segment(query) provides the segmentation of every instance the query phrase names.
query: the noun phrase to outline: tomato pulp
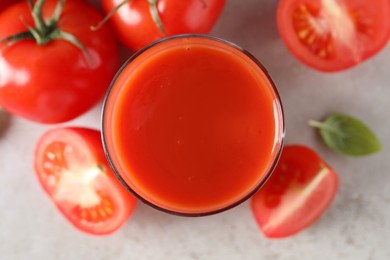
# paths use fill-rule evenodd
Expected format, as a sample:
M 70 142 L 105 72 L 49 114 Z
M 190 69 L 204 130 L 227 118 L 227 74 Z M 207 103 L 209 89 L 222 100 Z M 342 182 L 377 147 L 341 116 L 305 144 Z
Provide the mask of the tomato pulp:
M 117 76 L 106 99 L 103 114 L 103 141 L 112 166 L 127 187 L 145 202 L 159 209 L 181 215 L 203 215 L 220 212 L 238 204 L 254 193 L 267 179 L 277 160 L 282 146 L 284 131 L 282 108 L 277 92 L 270 78 L 260 64 L 248 53 L 229 43 L 213 37 L 197 35 L 183 35 L 170 38 L 151 45 L 133 56 Z
M 335 196 L 338 186 L 338 176 L 334 170 L 313 150 L 305 146 L 299 145 L 289 145 L 284 147 L 279 162 L 272 175 L 263 188 L 256 193 L 252 198 L 251 203 L 251 208 L 257 223 L 266 237 L 271 238 L 285 238 L 296 234 L 307 228 L 319 219 L 330 205 Z
M 38 178 L 42 186 L 58 209 L 76 228 L 89 234 L 100 235 L 110 234 L 124 225 L 136 206 L 136 199 L 127 192 L 121 185 L 110 168 L 104 154 L 99 132 L 93 129 L 81 128 L 56 128 L 46 132 L 37 143 L 35 151 L 34 167 Z
M 283 40 L 290 51 L 301 61 L 307 65 L 318 70 L 326 72 L 333 72 L 340 71 L 351 68 L 370 58 L 384 48 L 389 40 L 390 34 L 390 0 L 384 0 L 366 1 L 362 0 L 281 0 L 278 5 L 277 18 L 278 29 Z

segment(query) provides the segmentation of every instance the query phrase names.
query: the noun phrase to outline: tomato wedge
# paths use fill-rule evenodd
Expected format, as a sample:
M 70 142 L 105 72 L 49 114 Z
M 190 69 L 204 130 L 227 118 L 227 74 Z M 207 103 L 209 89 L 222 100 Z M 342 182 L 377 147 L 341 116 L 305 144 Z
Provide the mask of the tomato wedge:
M 104 154 L 99 131 L 83 128 L 58 128 L 46 132 L 39 140 L 36 147 L 34 164 L 37 176 L 44 189 L 57 207 L 70 222 L 78 229 L 91 234 L 100 235 L 112 233 L 124 224 L 131 214 L 136 204 L 136 200 L 119 182 L 110 168 Z
M 386 46 L 390 35 L 390 0 L 377 0 L 373 1 L 361 0 L 280 0 L 277 12 L 277 18 L 278 28 L 281 36 L 289 50 L 302 62 L 311 67 L 321 71 L 329 72 L 340 71 L 353 67 L 374 55 Z
M 284 147 L 280 160 L 275 170 L 270 178 L 267 182 L 252 198 L 251 203 L 251 207 L 257 223 L 266 237 L 273 238 L 281 238 L 291 236 L 301 231 L 316 221 L 324 212 L 328 208 L 336 193 L 338 185 L 338 178 L 336 174 L 329 165 L 324 162 L 313 150 L 303 146 L 292 145 Z

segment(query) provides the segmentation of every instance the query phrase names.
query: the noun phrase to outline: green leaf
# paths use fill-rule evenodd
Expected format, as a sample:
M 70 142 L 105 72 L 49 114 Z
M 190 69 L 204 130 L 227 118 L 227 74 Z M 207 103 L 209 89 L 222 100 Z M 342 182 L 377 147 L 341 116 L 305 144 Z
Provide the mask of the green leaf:
M 372 154 L 380 151 L 382 147 L 378 139 L 368 126 L 359 120 L 351 116 L 339 113 L 334 113 L 329 116 L 322 122 L 311 120 L 309 121 L 309 125 L 319 128 L 320 134 L 323 140 L 328 147 L 336 152 L 351 156 L 363 156 Z

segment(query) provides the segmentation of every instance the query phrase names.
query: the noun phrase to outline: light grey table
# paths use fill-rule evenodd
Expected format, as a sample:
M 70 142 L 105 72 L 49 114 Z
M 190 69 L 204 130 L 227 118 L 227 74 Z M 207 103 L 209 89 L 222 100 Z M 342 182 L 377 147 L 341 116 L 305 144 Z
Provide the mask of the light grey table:
M 390 229 L 390 130 L 390 102 L 390 46 L 373 59 L 354 69 L 336 74 L 323 74 L 307 68 L 290 55 L 278 35 L 275 22 L 276 0 L 227 0 L 227 7 L 212 33 L 238 44 L 254 54 L 266 66 L 279 89 L 284 105 L 287 129 L 286 144 L 305 144 L 315 149 L 340 175 L 340 187 L 334 202 L 322 218 L 314 226 L 291 238 L 282 240 L 268 240 L 264 238 L 254 222 L 247 202 L 227 212 L 205 218 L 186 218 L 167 215 L 140 204 L 129 222 L 118 232 L 108 237 L 93 237 L 76 231 L 57 211 L 38 184 L 32 166 L 34 143 L 42 133 L 53 126 L 39 125 L 14 117 L 10 128 L 0 140 L 0 259 L 67 259 L 135 259 L 139 260 L 164 259 L 194 260 L 199 259 L 289 259 L 350 259 L 385 260 L 390 259 L 389 237 Z M 365 158 L 348 158 L 333 153 L 324 146 L 313 129 L 306 124 L 309 119 L 320 119 L 335 111 L 345 112 L 364 120 L 376 132 L 384 147 L 382 152 Z M 99 128 L 101 104 L 85 115 L 63 125 Z

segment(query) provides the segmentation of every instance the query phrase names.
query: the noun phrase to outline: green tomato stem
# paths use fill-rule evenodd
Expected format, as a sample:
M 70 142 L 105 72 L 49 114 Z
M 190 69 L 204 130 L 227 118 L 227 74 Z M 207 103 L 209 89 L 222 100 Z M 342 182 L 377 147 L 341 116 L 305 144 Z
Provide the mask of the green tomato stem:
M 50 29 L 45 22 L 42 15 L 42 11 L 45 0 L 37 0 L 32 10 L 32 15 L 36 29 L 34 30 L 37 32 L 37 36 L 34 35 L 34 37 L 43 37 L 47 35 L 49 33 Z
M 57 29 L 51 34 L 50 39 L 50 40 L 61 39 L 59 40 L 64 40 L 74 45 L 78 48 L 86 55 L 87 61 L 89 66 L 92 66 L 92 57 L 91 57 L 89 52 L 85 46 L 73 35 L 69 33 Z
M 21 40 L 30 39 L 30 40 L 34 40 L 35 39 L 32 35 L 30 31 L 26 31 L 15 35 L 12 35 L 1 40 L 0 39 L 0 44 L 5 43 L 6 43 L 0 50 L 3 51 L 10 47 Z
M 131 1 L 132 0 L 125 0 L 122 2 L 114 8 L 104 17 L 102 21 L 100 21 L 96 26 L 92 26 L 89 28 L 93 31 L 96 31 L 102 27 L 100 26 L 102 26 L 117 12 L 122 6 Z
M 56 26 L 58 21 L 59 21 L 62 11 L 64 4 L 65 4 L 65 0 L 60 0 L 55 9 L 51 19 L 49 21 L 49 26 Z
M 166 36 L 166 34 L 165 29 L 163 25 L 160 17 L 158 12 L 157 3 L 158 0 L 148 0 L 148 2 L 150 6 L 150 12 L 153 19 L 155 23 L 163 35 Z
M 34 5 L 33 0 L 28 0 L 28 3 L 31 9 L 32 9 Z
M 163 35 L 164 36 L 166 36 L 166 33 L 160 17 L 158 11 L 157 4 L 157 0 L 148 0 L 149 5 L 150 7 L 150 11 L 152 18 L 156 25 Z M 130 2 L 132 0 L 125 0 L 120 3 L 120 4 L 116 6 L 105 16 L 103 20 L 98 23 L 97 25 L 93 26 L 90 27 L 91 30 L 95 31 L 99 29 L 124 5 Z

